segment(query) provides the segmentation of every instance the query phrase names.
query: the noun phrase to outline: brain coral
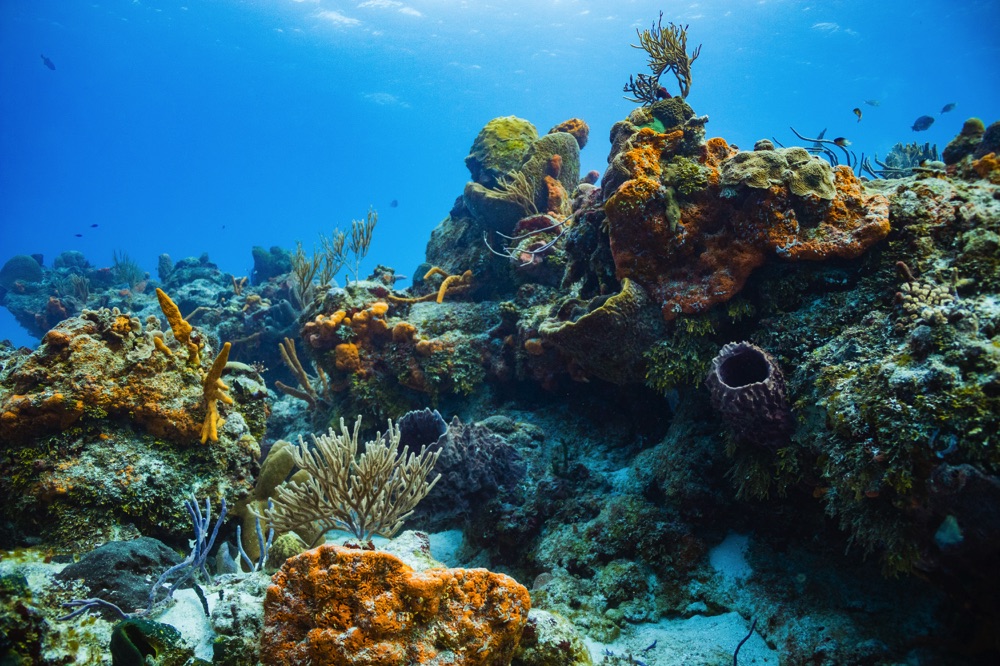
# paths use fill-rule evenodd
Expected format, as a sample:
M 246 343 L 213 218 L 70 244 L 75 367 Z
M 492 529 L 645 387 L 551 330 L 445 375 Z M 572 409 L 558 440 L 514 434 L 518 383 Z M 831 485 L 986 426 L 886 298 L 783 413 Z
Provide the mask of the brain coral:
M 793 147 L 774 150 L 759 150 L 739 152 L 724 163 L 720 175 L 720 181 L 723 186 L 731 186 L 744 185 L 751 188 L 766 189 L 773 185 L 785 184 L 793 194 L 800 196 L 814 195 L 826 200 L 835 199 L 836 193 L 832 166 L 825 161 L 810 155 L 803 147 Z
M 42 280 L 43 276 L 43 271 L 37 260 L 31 256 L 27 255 L 15 255 L 4 264 L 0 271 L 0 287 L 9 288 L 17 281 L 28 282 L 37 282 Z

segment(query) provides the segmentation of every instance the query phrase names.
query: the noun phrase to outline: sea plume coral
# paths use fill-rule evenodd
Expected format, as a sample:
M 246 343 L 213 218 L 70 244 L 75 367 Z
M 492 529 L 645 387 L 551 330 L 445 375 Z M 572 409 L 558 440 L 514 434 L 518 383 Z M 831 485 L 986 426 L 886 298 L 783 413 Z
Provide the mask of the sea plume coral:
M 361 422 L 360 417 L 351 432 L 341 418 L 339 434 L 331 428 L 327 435 L 313 436 L 313 447 L 308 447 L 300 436 L 299 445 L 289 447 L 296 466 L 310 474 L 304 482 L 289 482 L 277 487 L 272 506 L 267 512 L 267 520 L 277 533 L 308 531 L 320 535 L 332 528 L 347 530 L 363 544 L 376 534 L 392 538 L 416 505 L 436 484 L 438 477 L 427 481 L 439 455 L 424 448 L 417 455 L 399 447 L 400 431 L 390 420 L 386 433 L 377 433 L 375 439 L 365 443 L 364 452 L 358 457 L 358 439 Z

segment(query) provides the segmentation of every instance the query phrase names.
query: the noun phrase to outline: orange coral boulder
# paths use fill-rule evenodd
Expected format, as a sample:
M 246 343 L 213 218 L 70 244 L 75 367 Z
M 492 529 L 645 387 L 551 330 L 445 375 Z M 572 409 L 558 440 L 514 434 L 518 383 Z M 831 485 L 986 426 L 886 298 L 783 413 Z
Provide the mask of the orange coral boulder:
M 531 600 L 526 588 L 507 576 L 482 569 L 432 569 L 417 572 L 392 554 L 325 545 L 289 559 L 272 579 L 264 604 L 264 628 L 261 644 L 261 662 L 277 666 L 296 664 L 334 664 L 346 666 L 396 666 L 426 664 L 462 666 L 496 666 L 509 664 L 527 620 Z

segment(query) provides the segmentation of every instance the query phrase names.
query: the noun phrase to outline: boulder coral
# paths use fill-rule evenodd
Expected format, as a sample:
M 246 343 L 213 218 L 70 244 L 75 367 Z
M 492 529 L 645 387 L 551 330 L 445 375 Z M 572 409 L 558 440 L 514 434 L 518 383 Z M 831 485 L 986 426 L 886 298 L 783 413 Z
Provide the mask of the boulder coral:
M 40 282 L 43 277 L 43 272 L 39 263 L 34 257 L 27 255 L 16 255 L 0 266 L 0 288 L 11 289 L 18 282 Z
M 470 172 L 472 180 L 488 188 L 496 187 L 498 178 L 518 169 L 527 157 L 530 147 L 538 138 L 537 129 L 529 121 L 513 116 L 494 118 L 482 129 L 475 139 L 469 155 L 464 160 Z
M 888 201 L 883 195 L 867 192 L 849 167 L 833 167 L 800 148 L 777 150 L 736 151 L 719 138 L 704 141 L 702 119 L 688 117 L 682 124 L 656 131 L 659 117 L 643 118 L 653 124 L 641 127 L 629 121 L 620 122 L 613 131 L 613 151 L 604 181 L 605 212 L 617 277 L 635 279 L 661 306 L 664 319 L 703 312 L 740 292 L 752 272 L 771 259 L 814 260 L 857 257 L 889 234 Z M 669 122 L 679 122 L 689 114 L 677 112 L 675 119 L 660 113 Z
M 485 666 L 509 664 L 525 626 L 531 602 L 527 589 L 508 576 L 483 569 L 431 569 L 417 572 L 394 555 L 384 552 L 360 550 L 327 545 L 308 551 L 289 559 L 273 577 L 264 602 L 264 629 L 261 642 L 261 662 L 277 666 L 308 663 L 350 666 L 396 666 L 426 664 L 461 666 Z

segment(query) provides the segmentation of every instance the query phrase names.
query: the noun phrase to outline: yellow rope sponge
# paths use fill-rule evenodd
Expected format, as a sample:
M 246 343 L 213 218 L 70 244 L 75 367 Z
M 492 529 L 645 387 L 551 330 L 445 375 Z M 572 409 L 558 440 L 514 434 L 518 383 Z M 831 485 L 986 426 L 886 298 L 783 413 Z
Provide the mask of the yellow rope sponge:
M 228 394 L 229 387 L 222 381 L 221 376 L 226 366 L 231 346 L 231 342 L 225 342 L 203 382 L 204 396 L 207 406 L 207 413 L 201 431 L 201 443 L 206 443 L 209 439 L 214 442 L 218 442 L 218 428 L 220 420 L 217 404 L 219 400 L 230 405 L 235 402 Z

